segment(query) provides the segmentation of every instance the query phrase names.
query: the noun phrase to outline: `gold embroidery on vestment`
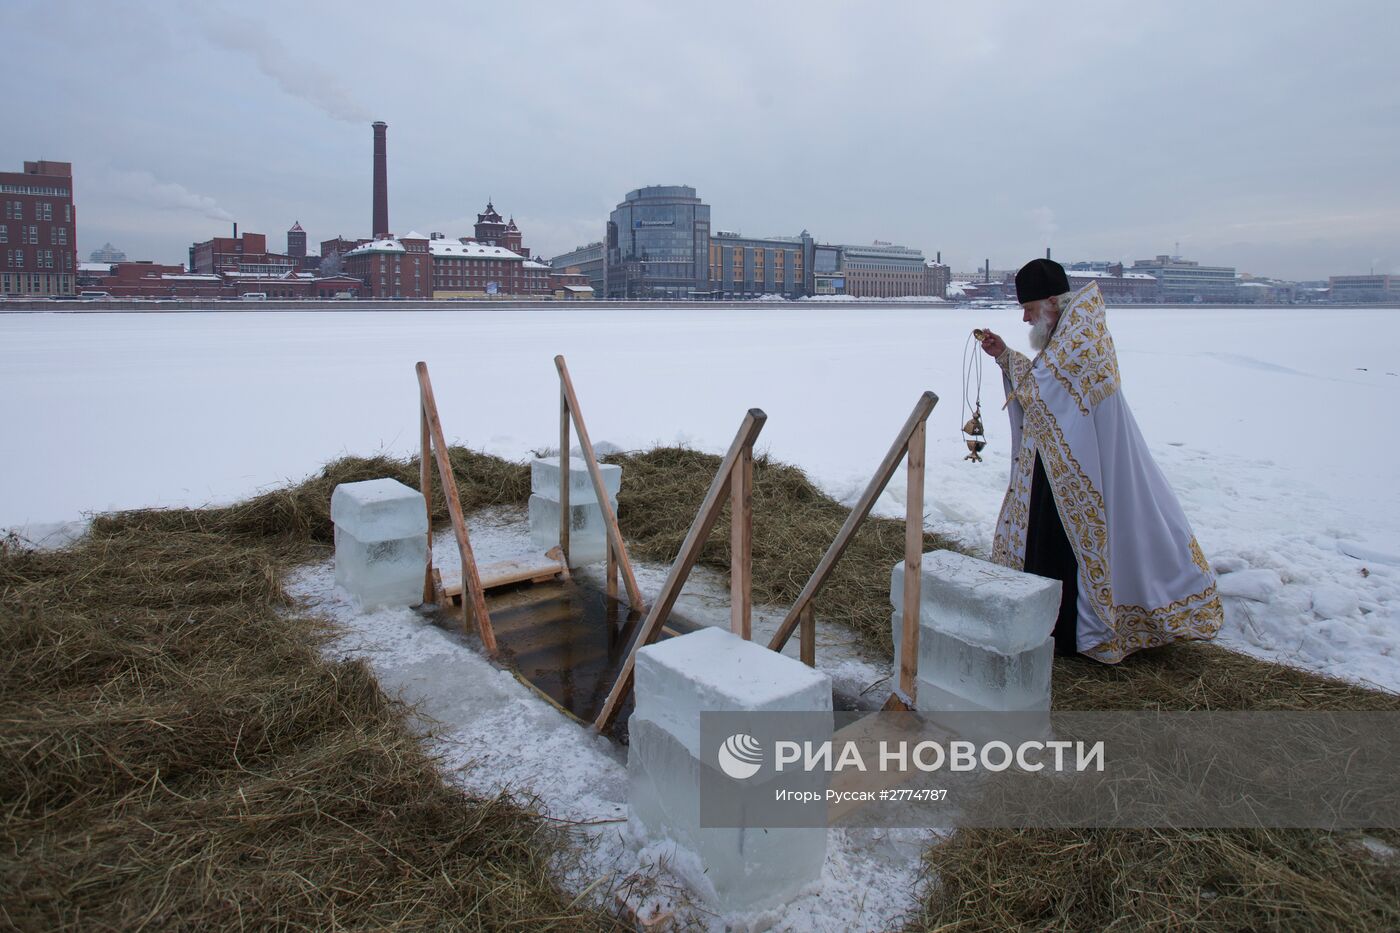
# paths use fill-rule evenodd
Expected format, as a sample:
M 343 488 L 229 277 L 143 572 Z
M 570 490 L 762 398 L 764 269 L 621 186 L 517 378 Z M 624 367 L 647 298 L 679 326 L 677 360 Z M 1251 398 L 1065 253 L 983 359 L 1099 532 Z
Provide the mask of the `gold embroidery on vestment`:
M 997 361 L 1005 367 L 1016 399 L 1023 408 L 1022 442 L 998 519 L 992 559 L 1002 565 L 1023 569 L 1033 465 L 1037 452 L 1049 478 L 1057 508 L 1078 563 L 1080 591 L 1087 594 L 1097 616 L 1112 634 L 1110 638 L 1082 653 L 1111 664 L 1135 651 L 1181 639 L 1209 639 L 1217 633 L 1223 620 L 1223 609 L 1215 590 L 1214 577 L 1194 535 L 1189 544 L 1191 559 L 1209 581 L 1203 590 L 1165 606 L 1151 608 L 1113 602 L 1112 581 L 1107 557 L 1108 541 L 1107 511 L 1101 494 L 1072 453 L 1058 423 L 1041 398 L 1033 372 L 1034 362 L 1018 352 L 1008 351 Z M 1054 344 L 1039 356 L 1084 414 L 1118 390 L 1120 381 L 1114 346 L 1103 319 L 1103 301 L 1095 284 L 1077 294 L 1067 315 L 1058 353 Z

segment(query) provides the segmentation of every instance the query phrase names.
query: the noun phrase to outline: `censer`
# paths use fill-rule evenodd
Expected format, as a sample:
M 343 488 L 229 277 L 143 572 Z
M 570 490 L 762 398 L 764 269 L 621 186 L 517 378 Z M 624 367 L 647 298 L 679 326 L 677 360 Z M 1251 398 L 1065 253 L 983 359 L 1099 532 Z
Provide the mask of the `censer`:
M 980 452 L 986 447 L 985 433 L 980 410 L 980 395 L 982 379 L 982 363 L 981 354 L 973 347 L 972 340 L 979 345 L 987 333 L 980 329 L 974 329 L 964 354 L 963 409 L 971 412 L 971 416 L 961 427 L 969 453 L 964 459 L 975 463 L 983 461 Z M 968 385 L 975 380 L 976 385 L 975 390 L 970 394 Z M 969 394 L 974 397 L 969 403 Z

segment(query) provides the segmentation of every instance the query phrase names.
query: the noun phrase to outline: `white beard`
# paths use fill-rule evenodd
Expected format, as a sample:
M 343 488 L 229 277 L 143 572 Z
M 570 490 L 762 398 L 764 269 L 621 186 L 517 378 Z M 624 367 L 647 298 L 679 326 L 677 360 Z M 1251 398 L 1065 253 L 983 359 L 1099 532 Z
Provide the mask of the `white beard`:
M 1037 351 L 1045 350 L 1054 331 L 1054 323 L 1043 313 L 1038 313 L 1029 335 L 1030 346 Z

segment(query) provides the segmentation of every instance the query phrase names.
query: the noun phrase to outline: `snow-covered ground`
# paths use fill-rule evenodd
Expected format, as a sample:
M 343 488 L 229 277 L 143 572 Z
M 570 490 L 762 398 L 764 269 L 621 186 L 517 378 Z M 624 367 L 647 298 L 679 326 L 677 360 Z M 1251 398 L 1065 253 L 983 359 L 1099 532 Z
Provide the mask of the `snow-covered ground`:
M 556 441 L 558 402 L 552 356 L 566 353 L 593 437 L 629 448 L 680 442 L 717 452 L 727 446 L 747 407 L 762 407 L 770 417 L 759 443 L 776 458 L 800 466 L 839 499 L 856 496 L 922 389 L 942 398 L 930 421 L 927 523 L 986 549 L 1007 476 L 1009 441 L 995 366 L 987 365 L 983 394 L 990 435 L 985 464 L 968 464 L 959 433 L 963 350 L 972 326 L 990 326 L 1024 349 L 1024 329 L 1015 310 L 771 306 L 753 309 L 604 309 L 36 314 L 0 314 L 0 416 L 4 441 L 0 528 L 67 522 L 90 510 L 222 502 L 304 476 L 339 454 L 411 453 L 419 438 L 414 361 L 429 362 L 447 433 L 453 440 L 517 459 Z M 1400 496 L 1396 496 L 1400 379 L 1400 313 L 1382 309 L 1121 309 L 1109 311 L 1128 398 L 1150 446 L 1180 496 L 1208 556 L 1223 570 L 1229 616 L 1221 642 L 1251 653 L 1400 691 Z M 880 507 L 898 515 L 904 492 L 897 480 Z

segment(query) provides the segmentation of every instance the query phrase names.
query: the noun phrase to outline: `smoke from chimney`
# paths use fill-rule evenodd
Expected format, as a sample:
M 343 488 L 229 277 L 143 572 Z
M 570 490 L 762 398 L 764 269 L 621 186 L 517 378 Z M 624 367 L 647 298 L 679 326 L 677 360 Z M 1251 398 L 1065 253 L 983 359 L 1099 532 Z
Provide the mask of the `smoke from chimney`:
M 387 181 L 386 123 L 378 121 L 373 124 L 373 213 L 371 233 L 376 238 L 389 236 Z

